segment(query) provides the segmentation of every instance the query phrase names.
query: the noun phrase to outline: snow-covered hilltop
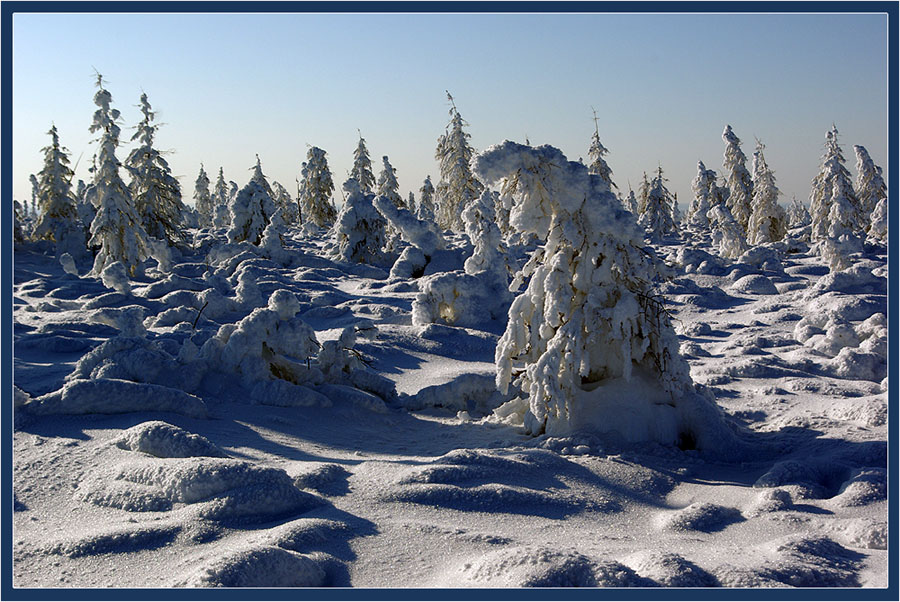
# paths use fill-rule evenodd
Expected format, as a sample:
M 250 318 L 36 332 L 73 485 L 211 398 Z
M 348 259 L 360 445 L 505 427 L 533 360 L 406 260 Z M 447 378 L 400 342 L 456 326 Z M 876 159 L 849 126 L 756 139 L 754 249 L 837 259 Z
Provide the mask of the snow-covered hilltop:
M 338 207 L 324 149 L 309 148 L 296 196 L 265 176 L 259 156 L 244 186 L 199 172 L 190 210 L 153 143 L 153 113 L 145 94 L 137 147 L 127 162 L 130 186 L 117 173 L 118 116 L 99 76 L 94 126 L 101 135 L 94 182 L 77 193 L 54 127 L 36 190 L 40 216 L 17 212 L 14 292 L 13 579 L 16 587 L 470 587 L 573 586 L 606 587 L 884 587 L 887 583 L 887 310 L 886 185 L 863 147 L 856 146 L 858 180 L 851 182 L 832 127 L 807 216 L 801 203 L 785 208 L 759 142 L 750 171 L 731 126 L 725 128 L 724 180 L 700 161 L 692 201 L 682 217 L 659 166 L 637 193 L 619 194 L 597 130 L 591 143 L 591 165 L 569 161 L 557 148 L 504 142 L 477 153 L 454 103 L 436 151 L 441 175 L 404 201 L 387 155 L 376 181 L 362 135 Z

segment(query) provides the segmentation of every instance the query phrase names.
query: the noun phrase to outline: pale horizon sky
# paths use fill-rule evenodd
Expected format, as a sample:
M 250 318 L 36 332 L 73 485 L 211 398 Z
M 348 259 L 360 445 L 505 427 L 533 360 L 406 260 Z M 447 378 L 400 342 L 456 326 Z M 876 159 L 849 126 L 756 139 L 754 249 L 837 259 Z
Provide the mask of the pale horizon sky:
M 309 145 L 326 149 L 339 203 L 360 130 L 368 145 L 376 178 L 386 154 L 396 169 L 402 196 L 419 189 L 426 174 L 440 180 L 434 149 L 449 119 L 445 89 L 452 93 L 477 151 L 507 139 L 557 146 L 572 160 L 587 159 L 595 108 L 613 179 L 624 194 L 660 164 L 683 209 L 689 202 L 698 159 L 722 175 L 722 130 L 729 123 L 741 140 L 749 169 L 756 138 L 762 140 L 785 206 L 794 194 L 805 203 L 822 154 L 826 131 L 836 123 L 848 169 L 855 175 L 854 143 L 865 146 L 888 180 L 887 16 L 878 14 L 236 14 L 15 14 L 13 24 L 13 196 L 21 201 L 32 198 L 28 175 L 40 171 L 50 125 L 54 122 L 79 177 L 89 183 L 88 167 L 95 149 L 89 129 L 94 111 L 94 68 L 102 74 L 122 116 L 122 143 L 116 156 L 126 159 L 143 90 L 162 123 L 155 146 L 172 152 L 167 158 L 189 204 L 201 161 L 213 182 L 221 165 L 226 179 L 245 185 L 258 153 L 266 175 L 293 192 Z

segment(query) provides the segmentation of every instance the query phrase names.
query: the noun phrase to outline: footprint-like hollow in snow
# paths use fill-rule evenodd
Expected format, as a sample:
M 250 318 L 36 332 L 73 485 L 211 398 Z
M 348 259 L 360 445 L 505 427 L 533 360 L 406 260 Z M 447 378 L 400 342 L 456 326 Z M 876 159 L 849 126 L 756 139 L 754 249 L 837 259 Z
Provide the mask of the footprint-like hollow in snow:
M 106 470 L 98 470 L 81 482 L 75 492 L 76 499 L 101 506 L 117 508 L 135 512 L 172 510 L 177 504 L 194 505 L 198 518 L 217 521 L 251 522 L 269 520 L 279 517 L 301 514 L 325 503 L 322 498 L 297 489 L 292 480 L 283 470 L 258 466 L 243 460 L 216 458 L 199 458 L 173 459 L 150 458 L 123 463 Z
M 212 457 L 227 457 L 224 452 L 204 437 L 189 432 L 178 427 L 162 421 L 149 421 L 137 425 L 126 430 L 118 437 L 114 441 L 117 447 L 124 450 L 140 452 L 153 456 L 163 458 Z

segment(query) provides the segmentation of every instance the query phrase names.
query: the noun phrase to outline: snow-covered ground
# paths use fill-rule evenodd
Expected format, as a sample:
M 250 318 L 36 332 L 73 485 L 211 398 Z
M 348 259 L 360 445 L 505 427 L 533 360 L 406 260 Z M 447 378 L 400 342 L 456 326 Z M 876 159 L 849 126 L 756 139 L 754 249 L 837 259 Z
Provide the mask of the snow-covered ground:
M 507 399 L 494 389 L 494 354 L 503 323 L 479 329 L 413 324 L 411 314 L 419 284 L 413 279 L 389 279 L 386 270 L 328 259 L 325 232 L 291 230 L 280 263 L 253 254 L 210 256 L 207 247 L 173 260 L 170 274 L 151 269 L 131 283 L 70 275 L 45 245 L 30 243 L 16 249 L 14 260 L 14 376 L 15 382 L 13 586 L 19 587 L 301 586 L 425 587 L 611 586 L 616 587 L 885 587 L 888 583 L 887 532 L 886 254 L 873 247 L 849 269 L 835 274 L 803 244 L 758 246 L 733 263 L 680 243 L 656 247 L 671 266 L 672 279 L 660 284 L 694 380 L 742 430 L 743 451 L 727 455 L 657 444 L 629 444 L 595 433 L 533 437 L 490 413 Z M 464 253 L 434 254 L 431 268 L 461 269 Z M 309 356 L 336 372 L 304 382 Z

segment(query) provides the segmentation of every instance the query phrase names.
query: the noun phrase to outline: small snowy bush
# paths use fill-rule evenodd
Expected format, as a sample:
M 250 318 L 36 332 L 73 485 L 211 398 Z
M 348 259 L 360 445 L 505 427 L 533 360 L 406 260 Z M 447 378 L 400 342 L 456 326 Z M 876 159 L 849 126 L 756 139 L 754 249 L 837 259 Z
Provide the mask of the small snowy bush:
M 334 256 L 341 261 L 352 263 L 365 263 L 373 265 L 382 265 L 388 260 L 384 252 L 386 219 L 373 205 L 374 195 L 362 193 L 358 182 L 351 177 L 343 185 L 343 189 L 347 194 L 347 199 L 338 215 L 333 228 Z

